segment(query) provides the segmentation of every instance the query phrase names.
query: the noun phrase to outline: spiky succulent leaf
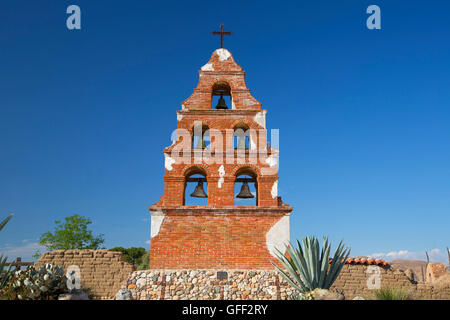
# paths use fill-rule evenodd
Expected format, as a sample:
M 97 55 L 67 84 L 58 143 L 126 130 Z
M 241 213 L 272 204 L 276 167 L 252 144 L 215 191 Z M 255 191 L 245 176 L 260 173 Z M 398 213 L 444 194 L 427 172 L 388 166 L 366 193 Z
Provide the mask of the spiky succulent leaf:
M 13 214 L 12 214 L 9 216 L 0 223 L 0 229 L 1 231 L 4 227 L 9 221 L 13 216 Z
M 285 280 L 298 291 L 302 291 L 306 289 L 305 285 L 301 279 L 298 273 L 297 274 L 295 263 L 291 262 L 293 261 L 285 257 L 283 253 L 276 248 L 275 248 L 277 252 L 276 254 L 278 258 L 282 265 L 286 268 L 289 275 L 282 269 L 277 266 L 276 264 L 272 263 L 278 270 Z M 293 254 L 292 249 L 288 248 L 287 249 L 289 253 L 289 254 Z M 292 278 L 289 276 L 291 274 Z
M 285 280 L 296 290 L 301 293 L 305 293 L 313 290 L 317 288 L 325 289 L 329 289 L 336 279 L 349 255 L 351 249 L 345 248 L 341 240 L 330 262 L 330 257 L 331 245 L 328 241 L 327 237 L 323 238 L 322 248 L 321 249 L 317 237 L 306 237 L 302 239 L 302 245 L 297 239 L 297 247 L 288 246 L 286 250 L 289 255 L 289 259 L 280 251 L 276 249 L 276 256 L 285 270 L 273 264 L 277 269 Z

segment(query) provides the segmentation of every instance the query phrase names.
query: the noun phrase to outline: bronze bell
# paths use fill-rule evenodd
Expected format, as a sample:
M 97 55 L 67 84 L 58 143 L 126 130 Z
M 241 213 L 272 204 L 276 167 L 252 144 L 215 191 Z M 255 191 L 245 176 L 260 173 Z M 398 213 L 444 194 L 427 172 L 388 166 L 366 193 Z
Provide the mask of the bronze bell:
M 194 191 L 191 195 L 191 197 L 203 198 L 207 198 L 207 194 L 205 192 L 203 188 L 203 181 L 199 181 L 197 186 L 196 187 Z
M 246 141 L 244 140 L 246 140 L 245 136 L 242 136 L 238 137 L 238 144 L 237 149 L 247 149 L 246 145 Z
M 228 109 L 228 108 L 224 99 L 223 100 L 223 95 L 221 95 L 217 105 L 216 108 L 217 109 Z
M 199 137 L 196 149 L 206 149 L 206 144 L 204 135 L 203 135 Z
M 244 181 L 242 185 L 240 193 L 237 196 L 237 198 L 247 199 L 250 198 L 254 198 L 254 196 L 250 191 L 247 181 Z

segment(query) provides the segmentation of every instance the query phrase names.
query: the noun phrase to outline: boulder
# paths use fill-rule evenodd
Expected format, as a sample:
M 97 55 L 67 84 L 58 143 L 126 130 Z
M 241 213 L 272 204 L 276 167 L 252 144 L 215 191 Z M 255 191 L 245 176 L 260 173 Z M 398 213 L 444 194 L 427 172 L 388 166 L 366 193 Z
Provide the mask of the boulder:
M 117 293 L 114 298 L 114 300 L 133 300 L 132 293 L 132 291 L 128 289 L 120 289 Z
M 139 278 L 136 283 L 137 288 L 140 288 L 138 289 L 145 287 L 147 282 L 146 283 L 146 278 Z
M 331 292 L 330 290 L 324 289 L 319 289 L 319 288 L 310 292 L 309 295 L 315 300 L 345 300 L 345 298 L 343 294 L 336 292 Z
M 405 274 L 411 281 L 415 281 L 415 275 L 413 271 L 411 270 L 413 269 L 408 268 L 407 270 L 406 268 Z

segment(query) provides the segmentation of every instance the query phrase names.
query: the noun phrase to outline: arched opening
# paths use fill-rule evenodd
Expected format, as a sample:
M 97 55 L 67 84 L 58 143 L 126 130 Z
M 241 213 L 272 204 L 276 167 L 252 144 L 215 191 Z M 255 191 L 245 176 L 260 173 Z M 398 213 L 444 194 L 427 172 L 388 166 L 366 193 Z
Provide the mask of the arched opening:
M 235 196 L 235 206 L 258 206 L 258 195 L 257 174 L 254 169 L 249 167 L 245 167 L 238 170 L 235 175 L 235 184 L 234 188 Z
M 184 197 L 183 201 L 183 205 L 188 206 L 208 206 L 208 197 L 207 195 L 208 191 L 208 187 L 205 170 L 199 167 L 193 167 L 186 171 L 185 176 Z
M 192 148 L 193 149 L 203 149 L 210 148 L 210 142 L 209 127 L 203 123 L 199 122 L 200 123 L 195 124 L 193 129 Z
M 212 105 L 211 104 L 212 109 L 231 109 L 232 107 L 231 87 L 227 83 L 223 81 L 219 81 L 214 84 L 212 90 L 212 97 L 211 101 Z
M 249 127 L 245 124 L 240 124 L 234 127 L 233 138 L 233 148 L 236 149 L 241 149 L 246 150 L 250 149 L 250 132 Z

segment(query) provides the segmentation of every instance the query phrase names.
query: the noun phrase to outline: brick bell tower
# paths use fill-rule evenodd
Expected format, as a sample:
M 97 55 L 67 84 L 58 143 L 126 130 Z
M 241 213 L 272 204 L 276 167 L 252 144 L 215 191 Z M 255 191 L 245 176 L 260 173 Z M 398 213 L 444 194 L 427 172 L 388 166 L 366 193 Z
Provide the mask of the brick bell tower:
M 199 70 L 199 82 L 192 95 L 182 103 L 182 109 L 177 112 L 177 132 L 172 145 L 163 150 L 165 159 L 164 194 L 159 201 L 150 207 L 151 225 L 150 269 L 273 269 L 274 248 L 284 249 L 284 245 L 289 242 L 289 218 L 292 207 L 283 203 L 277 193 L 278 181 L 278 151 L 266 142 L 266 110 L 261 110 L 261 104 L 251 94 L 245 83 L 245 73 L 228 50 L 221 48 L 214 51 L 209 61 Z M 206 202 L 202 205 L 197 203 L 187 204 L 192 197 Z M 249 201 L 254 201 L 250 206 L 245 204 Z M 196 186 L 193 194 L 191 186 Z

